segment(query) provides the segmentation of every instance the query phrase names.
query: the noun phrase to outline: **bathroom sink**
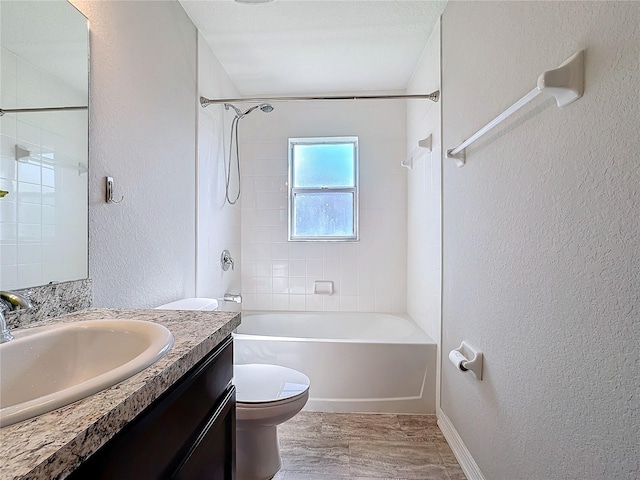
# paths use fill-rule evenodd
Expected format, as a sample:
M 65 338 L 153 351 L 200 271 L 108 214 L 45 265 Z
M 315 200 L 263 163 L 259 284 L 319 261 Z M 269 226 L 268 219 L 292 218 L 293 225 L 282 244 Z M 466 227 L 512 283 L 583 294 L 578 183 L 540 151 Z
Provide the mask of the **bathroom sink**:
M 143 370 L 165 355 L 173 346 L 173 336 L 169 330 L 161 325 L 149 322 L 129 320 L 92 320 L 72 323 L 58 324 L 13 331 L 14 340 L 0 345 L 0 426 L 5 426 L 43 414 L 89 396 L 118 383 Z

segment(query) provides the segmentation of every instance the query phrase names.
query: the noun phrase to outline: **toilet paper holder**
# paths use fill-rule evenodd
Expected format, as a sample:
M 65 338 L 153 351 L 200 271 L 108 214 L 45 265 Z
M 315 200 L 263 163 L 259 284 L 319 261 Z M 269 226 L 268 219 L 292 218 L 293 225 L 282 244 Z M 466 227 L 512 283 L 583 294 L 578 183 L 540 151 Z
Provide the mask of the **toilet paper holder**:
M 449 355 L 449 359 L 459 370 L 464 372 L 468 371 L 472 371 L 478 380 L 482 380 L 483 358 L 483 353 L 470 345 L 466 341 L 462 341 L 460 347 L 451 351 Z

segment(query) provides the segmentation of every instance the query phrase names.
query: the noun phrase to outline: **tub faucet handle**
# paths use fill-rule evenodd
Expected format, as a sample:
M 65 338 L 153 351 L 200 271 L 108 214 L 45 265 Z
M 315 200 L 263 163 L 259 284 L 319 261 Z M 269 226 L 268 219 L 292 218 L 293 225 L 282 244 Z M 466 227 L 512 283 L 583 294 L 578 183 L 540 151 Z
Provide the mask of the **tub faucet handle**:
M 230 254 L 229 250 L 226 249 L 222 252 L 220 260 L 223 271 L 227 271 L 230 266 L 233 271 L 234 269 L 234 261 Z

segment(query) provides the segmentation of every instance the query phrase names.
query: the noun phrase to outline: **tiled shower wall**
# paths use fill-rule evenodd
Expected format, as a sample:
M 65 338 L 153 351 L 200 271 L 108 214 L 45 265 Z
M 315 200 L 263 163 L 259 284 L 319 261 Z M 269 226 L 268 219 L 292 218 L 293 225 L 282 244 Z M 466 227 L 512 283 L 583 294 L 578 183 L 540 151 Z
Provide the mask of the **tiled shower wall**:
M 241 293 L 240 265 L 241 261 L 240 234 L 240 204 L 230 205 L 225 202 L 225 175 L 224 165 L 225 157 L 228 153 L 228 134 L 232 115 L 224 110 L 223 105 L 211 105 L 206 108 L 198 107 L 198 164 L 197 182 L 198 187 L 197 210 L 197 270 L 196 293 L 199 297 L 222 298 L 225 293 Z M 222 98 L 237 97 L 238 94 L 224 70 L 204 39 L 198 33 L 198 78 L 199 92 L 208 98 Z M 221 252 L 225 249 L 229 250 L 236 263 L 236 268 L 223 271 L 220 262 Z M 219 302 L 222 309 L 240 309 L 239 304 Z
M 62 112 L 7 114 L 0 118 L 0 189 L 10 192 L 0 202 L 0 241 L 2 245 L 0 261 L 0 276 L 2 288 L 22 288 L 56 281 L 73 280 L 87 277 L 87 134 L 78 135 L 78 131 L 87 132 L 87 111 Z M 52 101 L 57 105 L 86 105 L 87 97 L 40 68 L 3 48 L 1 52 L 1 92 L 3 108 L 51 106 Z
M 243 308 L 250 310 L 406 312 L 406 273 L 407 217 L 406 174 L 400 163 L 406 155 L 405 102 L 381 101 L 342 102 L 312 102 L 274 103 L 274 112 L 267 114 L 257 111 L 240 121 L 240 135 L 242 167 L 242 274 Z M 360 240 L 356 242 L 287 242 L 287 215 L 288 137 L 351 136 L 359 136 L 360 194 Z M 333 281 L 334 294 L 330 296 L 313 294 L 316 280 Z
M 408 171 L 408 279 L 407 312 L 436 342 L 440 343 L 442 274 L 441 263 L 441 211 L 442 177 L 441 102 L 436 103 L 422 100 L 409 100 L 407 108 L 407 151 L 415 151 L 419 140 L 432 135 L 432 151 L 420 150 L 421 154 L 415 161 L 413 169 Z M 440 89 L 440 23 L 438 22 L 433 31 L 415 71 L 408 88 L 409 93 L 429 92 Z

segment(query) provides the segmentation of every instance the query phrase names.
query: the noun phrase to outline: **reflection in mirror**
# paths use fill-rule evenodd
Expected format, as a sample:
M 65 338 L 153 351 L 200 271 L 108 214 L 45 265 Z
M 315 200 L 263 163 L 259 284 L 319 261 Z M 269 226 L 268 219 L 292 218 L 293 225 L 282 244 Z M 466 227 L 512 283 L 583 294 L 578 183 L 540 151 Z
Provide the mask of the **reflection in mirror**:
M 87 20 L 75 7 L 65 0 L 31 1 L 13 1 L 1 0 L 0 5 L 0 74 L 0 290 L 32 287 L 49 283 L 86 278 L 88 259 L 88 55 L 89 49 Z

